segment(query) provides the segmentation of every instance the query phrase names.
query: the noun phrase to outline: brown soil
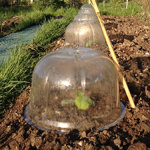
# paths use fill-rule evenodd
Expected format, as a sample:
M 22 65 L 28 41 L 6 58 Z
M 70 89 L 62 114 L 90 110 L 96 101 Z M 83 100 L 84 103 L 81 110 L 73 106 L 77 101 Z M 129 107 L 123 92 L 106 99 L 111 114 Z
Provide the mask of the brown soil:
M 124 91 L 122 87 L 120 87 L 120 96 L 121 101 L 125 104 L 126 110 L 126 114 L 123 120 L 119 122 L 116 126 L 110 128 L 110 129 L 99 132 L 93 130 L 89 130 L 80 132 L 78 130 L 74 130 L 67 134 L 58 134 L 53 132 L 49 132 L 39 130 L 35 127 L 33 127 L 26 123 L 23 116 L 25 106 L 29 103 L 30 87 L 27 88 L 16 100 L 16 104 L 5 113 L 5 117 L 1 120 L 0 129 L 0 148 L 5 150 L 9 149 L 13 150 L 22 149 L 38 149 L 42 150 L 53 149 L 60 149 L 64 150 L 77 149 L 82 149 L 91 150 L 95 149 L 110 150 L 114 149 L 115 150 L 120 149 L 127 150 L 150 150 L 150 48 L 150 28 L 149 24 L 137 18 L 131 17 L 111 17 L 105 16 L 103 17 L 105 24 L 105 26 L 109 35 L 115 50 L 115 52 L 122 67 L 123 73 L 126 78 L 133 97 L 136 105 L 136 109 L 131 109 L 128 100 Z M 59 39 L 58 41 L 54 42 L 55 46 L 53 49 L 54 50 L 63 46 L 63 39 Z M 110 55 L 108 51 L 106 51 L 106 54 Z
M 94 128 L 100 129 L 111 123 L 112 123 L 118 119 L 121 115 L 121 107 L 116 107 L 116 105 L 113 106 L 112 102 L 112 98 L 105 98 L 98 93 L 94 95 L 89 96 L 95 104 L 91 106 L 86 110 L 79 110 L 73 102 L 75 94 L 74 92 L 70 92 L 69 94 L 64 92 L 59 92 L 59 94 L 57 98 L 57 102 L 54 95 L 56 95 L 56 90 L 55 92 L 51 92 L 51 94 L 49 97 L 50 101 L 48 102 L 46 108 L 43 104 L 44 100 L 38 101 L 38 103 L 31 104 L 27 106 L 26 111 L 27 120 L 29 123 L 31 118 L 32 122 L 45 129 L 50 130 L 48 129 L 61 131 L 65 132 L 69 132 L 73 129 L 75 128 L 79 130 L 80 131 L 84 131 L 89 129 Z M 69 127 L 68 129 L 62 128 L 60 129 L 58 124 L 52 125 L 54 122 L 57 123 L 57 121 L 62 122 L 66 122 Z M 73 97 L 73 98 L 71 102 L 72 103 L 62 104 L 62 100 L 67 99 L 68 96 L 69 98 Z M 50 119 L 52 122 L 48 124 L 45 122 L 49 122 Z
M 11 33 L 12 32 L 11 29 L 12 28 L 14 27 L 21 22 L 22 19 L 18 16 L 13 16 L 15 17 L 11 17 L 7 19 L 2 21 L 1 26 L 0 33 L 0 37 L 2 37 L 6 35 L 7 34 Z

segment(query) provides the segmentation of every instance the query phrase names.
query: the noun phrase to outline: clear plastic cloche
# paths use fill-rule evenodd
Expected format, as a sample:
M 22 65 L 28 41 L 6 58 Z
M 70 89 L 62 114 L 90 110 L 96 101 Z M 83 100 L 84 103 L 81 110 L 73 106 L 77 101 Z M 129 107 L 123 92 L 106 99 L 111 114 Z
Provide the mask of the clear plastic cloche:
M 89 14 L 96 15 L 95 11 L 92 5 L 90 4 L 84 4 L 80 9 L 78 13 L 81 14 Z
M 104 36 L 101 28 L 98 22 L 99 21 L 90 20 L 86 20 L 88 21 L 75 21 L 68 25 L 65 32 L 65 45 L 69 45 L 73 46 L 76 45 L 80 47 L 92 48 L 97 49 L 98 46 L 98 49 L 102 49 L 106 48 L 106 44 Z
M 79 14 L 75 16 L 74 21 L 92 21 L 90 20 L 94 21 L 97 21 L 98 23 L 98 19 L 96 15 L 88 14 Z
M 34 70 L 32 77 L 32 82 L 31 91 L 30 102 L 25 111 L 25 119 L 28 123 L 37 127 L 43 130 L 54 130 L 60 132 L 68 132 L 73 129 L 77 129 L 80 131 L 87 130 L 91 128 L 95 128 L 98 130 L 105 129 L 117 123 L 124 115 L 124 108 L 120 104 L 119 97 L 118 74 L 116 69 L 114 65 L 111 60 L 102 53 L 92 49 L 84 48 L 63 48 L 47 55 L 40 60 L 37 64 Z

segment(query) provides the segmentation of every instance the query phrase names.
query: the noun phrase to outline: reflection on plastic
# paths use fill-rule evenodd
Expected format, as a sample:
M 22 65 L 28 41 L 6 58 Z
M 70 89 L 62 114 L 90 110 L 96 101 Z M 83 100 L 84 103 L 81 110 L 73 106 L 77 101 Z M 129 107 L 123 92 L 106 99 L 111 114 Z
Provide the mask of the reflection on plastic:
M 63 80 L 61 81 L 60 82 L 60 86 L 61 84 L 63 88 L 70 86 L 71 86 L 71 82 L 68 80 Z
M 47 120 L 42 123 L 47 124 L 49 124 L 47 125 L 54 126 L 59 128 L 63 128 L 64 129 L 74 127 L 69 123 L 62 122 L 54 121 Z

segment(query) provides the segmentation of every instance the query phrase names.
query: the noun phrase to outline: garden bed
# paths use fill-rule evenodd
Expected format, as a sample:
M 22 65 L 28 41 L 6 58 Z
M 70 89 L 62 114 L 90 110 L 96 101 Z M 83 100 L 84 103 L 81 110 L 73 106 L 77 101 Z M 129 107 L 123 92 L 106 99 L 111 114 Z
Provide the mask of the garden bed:
M 39 130 L 35 127 L 31 127 L 30 125 L 25 122 L 23 115 L 25 107 L 29 102 L 30 92 L 30 85 L 16 100 L 16 104 L 12 107 L 5 113 L 4 117 L 1 121 L 0 128 L 0 149 L 37 149 L 43 150 L 52 149 L 60 149 L 64 150 L 77 149 L 94 149 L 115 150 L 119 149 L 138 150 L 143 150 L 150 149 L 150 100 L 150 48 L 150 28 L 148 23 L 138 19 L 134 17 L 114 17 L 104 16 L 103 19 L 105 23 L 105 26 L 112 42 L 120 64 L 127 81 L 136 105 L 136 109 L 131 109 L 128 100 L 124 91 L 120 83 L 120 99 L 124 104 L 126 108 L 126 114 L 123 120 L 115 126 L 110 128 L 110 129 L 98 132 L 93 129 L 85 131 L 80 132 L 77 130 L 72 131 L 68 134 L 61 135 L 54 132 L 48 132 Z M 53 43 L 53 48 L 49 52 L 63 47 L 64 42 L 63 37 Z M 108 50 L 104 52 L 108 55 L 110 55 Z

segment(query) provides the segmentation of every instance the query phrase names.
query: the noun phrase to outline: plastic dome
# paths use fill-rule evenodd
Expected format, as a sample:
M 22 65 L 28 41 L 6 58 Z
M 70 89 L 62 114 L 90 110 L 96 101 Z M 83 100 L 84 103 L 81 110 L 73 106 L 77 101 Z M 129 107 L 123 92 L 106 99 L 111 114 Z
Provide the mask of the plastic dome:
M 92 21 L 75 21 L 68 25 L 68 26 L 65 32 L 65 45 L 69 45 L 73 46 L 75 45 L 81 47 L 95 48 L 97 45 L 99 49 L 103 49 L 106 48 L 106 44 L 104 36 L 100 26 L 98 22 L 96 21 L 94 21 L 90 20 Z
M 79 14 L 75 16 L 74 21 L 92 21 L 90 20 L 94 21 L 98 21 L 98 19 L 96 15 L 88 14 Z
M 121 116 L 121 109 L 119 99 L 118 75 L 115 67 L 111 60 L 102 53 L 100 53 L 92 49 L 83 48 L 73 49 L 69 48 L 65 48 L 51 53 L 41 59 L 37 64 L 34 70 L 32 78 L 32 82 L 30 102 L 26 108 L 25 115 L 25 119 L 29 124 L 34 125 L 41 129 L 51 130 L 55 130 L 63 132 L 67 132 L 73 129 L 78 129 L 79 131 L 86 130 L 91 128 L 96 127 L 96 129 L 100 129 L 113 122 L 119 117 Z
M 94 8 L 93 9 L 92 5 L 88 4 L 84 4 L 79 11 L 78 14 L 89 14 L 96 15 Z

